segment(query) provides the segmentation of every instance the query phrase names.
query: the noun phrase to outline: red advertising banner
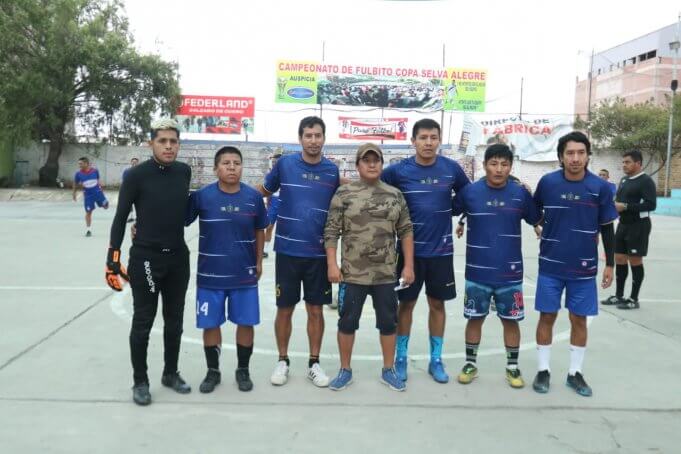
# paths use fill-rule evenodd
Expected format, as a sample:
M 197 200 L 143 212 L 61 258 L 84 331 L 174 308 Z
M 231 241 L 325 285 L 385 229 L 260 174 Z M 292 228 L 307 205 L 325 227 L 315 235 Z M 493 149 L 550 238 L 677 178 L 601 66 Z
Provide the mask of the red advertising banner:
M 361 140 L 407 140 L 407 118 L 366 118 L 344 117 L 339 117 L 339 137 L 344 139 Z
M 247 118 L 254 118 L 255 108 L 255 99 L 252 97 L 236 97 L 214 96 L 186 95 L 182 95 L 182 101 L 176 115 L 187 116 L 193 115 L 198 116 L 209 116 Z

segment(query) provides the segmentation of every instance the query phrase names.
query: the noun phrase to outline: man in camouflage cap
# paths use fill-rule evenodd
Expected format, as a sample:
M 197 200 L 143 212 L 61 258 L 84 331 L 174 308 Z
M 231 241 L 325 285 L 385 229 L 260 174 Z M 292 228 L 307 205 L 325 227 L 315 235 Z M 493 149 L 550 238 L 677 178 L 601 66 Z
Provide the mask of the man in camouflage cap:
M 341 367 L 337 377 L 328 385 L 331 390 L 340 390 L 352 383 L 352 371 L 350 364 L 355 335 L 367 295 L 371 295 L 376 314 L 376 326 L 380 333 L 380 340 L 383 356 L 382 382 L 395 391 L 404 391 L 407 385 L 397 377 L 394 367 L 397 319 L 397 296 L 395 291 L 397 255 L 395 246 L 396 236 L 401 239 L 405 265 L 401 274 L 401 285 L 407 286 L 414 281 L 413 260 L 413 231 L 406 202 L 400 191 L 380 180 L 383 164 L 383 153 L 377 145 L 365 142 L 358 149 L 355 163 L 361 180 L 339 187 L 331 201 L 324 234 L 329 282 L 339 283 L 338 302 L 339 306 L 338 339 Z M 336 259 L 338 240 L 343 237 L 340 270 Z

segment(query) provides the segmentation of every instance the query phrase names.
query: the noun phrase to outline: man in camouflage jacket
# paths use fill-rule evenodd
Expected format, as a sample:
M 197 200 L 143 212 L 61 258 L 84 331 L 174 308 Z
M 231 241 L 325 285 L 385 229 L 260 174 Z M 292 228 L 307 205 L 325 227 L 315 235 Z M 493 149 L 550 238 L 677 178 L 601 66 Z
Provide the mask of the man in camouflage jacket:
M 397 377 L 394 368 L 397 316 L 397 296 L 395 291 L 397 255 L 395 242 L 397 236 L 401 241 L 405 265 L 401 273 L 400 286 L 407 286 L 414 281 L 413 260 L 413 231 L 406 202 L 399 190 L 381 181 L 380 177 L 383 166 L 382 150 L 376 144 L 366 143 L 359 147 L 356 157 L 356 166 L 360 177 L 359 181 L 340 186 L 331 201 L 324 234 L 329 282 L 339 283 L 339 303 L 338 342 L 341 361 L 341 368 L 338 375 L 328 387 L 333 390 L 342 390 L 352 382 L 352 371 L 350 364 L 355 335 L 366 296 L 371 294 L 376 315 L 376 327 L 379 331 L 383 358 L 381 381 L 392 389 L 402 391 L 406 388 L 405 383 Z M 337 263 L 337 252 L 338 240 L 342 236 L 341 268 Z

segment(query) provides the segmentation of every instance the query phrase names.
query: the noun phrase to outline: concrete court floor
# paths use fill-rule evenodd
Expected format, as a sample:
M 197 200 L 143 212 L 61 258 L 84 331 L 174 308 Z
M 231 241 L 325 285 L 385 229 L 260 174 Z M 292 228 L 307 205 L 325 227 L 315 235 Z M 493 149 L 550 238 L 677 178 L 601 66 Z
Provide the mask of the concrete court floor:
M 466 387 L 455 382 L 464 357 L 461 298 L 448 302 L 445 358 L 452 380 L 446 385 L 435 384 L 427 374 L 427 310 L 423 296 L 416 307 L 412 337 L 408 387 L 406 393 L 395 393 L 378 382 L 380 367 L 378 342 L 371 305 L 367 304 L 354 351 L 354 384 L 342 393 L 316 388 L 304 378 L 307 353 L 304 310 L 296 310 L 291 346 L 292 368 L 288 385 L 274 388 L 268 379 L 277 357 L 272 326 L 275 311 L 273 257 L 267 258 L 260 288 L 262 324 L 256 328 L 256 349 L 250 365 L 256 388 L 250 393 L 239 393 L 233 380 L 235 357 L 232 325 L 223 329 L 225 344 L 221 361 L 223 382 L 212 395 L 201 395 L 197 388 L 206 371 L 199 331 L 194 326 L 194 278 L 187 296 L 184 339 L 180 359 L 181 372 L 194 388 L 190 395 L 180 396 L 160 385 L 162 350 L 161 323 L 158 319 L 150 341 L 149 362 L 154 404 L 144 409 L 131 403 L 131 374 L 127 341 L 131 310 L 130 291 L 115 294 L 104 285 L 103 267 L 113 210 L 94 212 L 94 237 L 85 239 L 81 203 L 58 201 L 0 201 L 0 453 L 84 453 L 135 452 L 197 453 L 342 452 L 371 449 L 376 452 L 504 453 L 565 452 L 596 453 L 681 452 L 681 293 L 676 285 L 681 279 L 681 218 L 655 216 L 640 311 L 623 311 L 605 306 L 592 321 L 584 374 L 594 390 L 593 398 L 581 398 L 563 384 L 568 365 L 567 318 L 563 312 L 556 326 L 552 365 L 552 388 L 548 395 L 536 395 L 529 386 L 535 372 L 534 332 L 537 316 L 532 309 L 537 269 L 537 243 L 529 227 L 524 232 L 527 319 L 521 325 L 523 337 L 520 364 L 528 386 L 521 390 L 510 389 L 503 378 L 504 358 L 500 324 L 491 316 L 485 326 L 479 361 L 480 377 Z M 338 370 L 334 311 L 327 308 L 322 364 L 330 376 Z M 456 241 L 455 268 L 458 289 L 463 289 L 464 239 Z M 198 231 L 195 224 L 186 233 L 191 252 L 196 252 Z

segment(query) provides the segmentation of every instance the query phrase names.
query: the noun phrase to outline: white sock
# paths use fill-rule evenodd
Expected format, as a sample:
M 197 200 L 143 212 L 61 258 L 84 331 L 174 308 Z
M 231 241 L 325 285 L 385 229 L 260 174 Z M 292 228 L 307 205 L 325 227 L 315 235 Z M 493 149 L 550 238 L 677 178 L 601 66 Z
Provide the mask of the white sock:
M 539 372 L 545 370 L 550 371 L 551 344 L 547 345 L 541 345 L 537 344 L 537 364 L 538 362 L 537 368 Z
M 576 372 L 582 372 L 582 368 L 586 347 L 582 347 L 578 346 L 570 345 L 570 359 L 569 374 L 574 376 Z

